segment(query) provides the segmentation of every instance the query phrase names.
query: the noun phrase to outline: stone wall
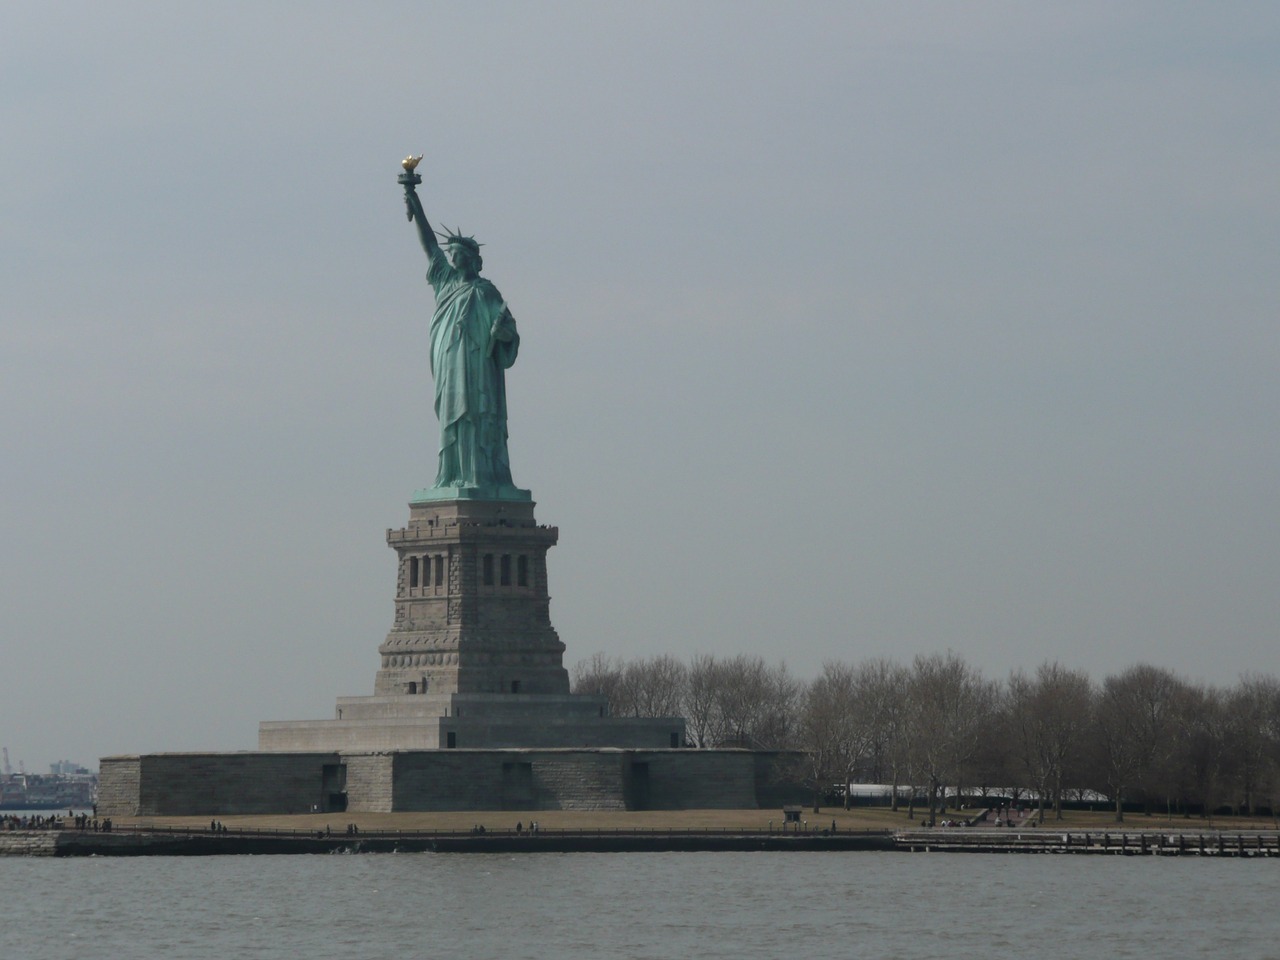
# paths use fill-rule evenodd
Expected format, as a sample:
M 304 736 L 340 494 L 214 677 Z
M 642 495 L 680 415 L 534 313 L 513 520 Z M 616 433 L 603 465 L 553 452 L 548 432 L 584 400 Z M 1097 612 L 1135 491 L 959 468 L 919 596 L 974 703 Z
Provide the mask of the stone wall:
M 333 753 L 278 754 L 243 752 L 204 754 L 178 753 L 104 759 L 101 765 L 99 814 L 103 816 L 227 815 L 242 814 L 302 813 L 327 807 L 325 767 L 336 768 L 340 759 Z M 137 764 L 136 793 L 132 784 L 132 762 Z M 106 779 L 109 788 L 103 793 L 101 785 Z
M 514 810 L 743 809 L 780 806 L 804 797 L 774 776 L 787 755 L 738 750 L 515 749 L 507 750 L 449 750 L 282 753 L 166 754 L 104 758 L 101 765 L 99 813 L 113 817 L 298 813 L 340 809 L 345 795 L 346 809 L 353 812 L 476 810 Z
M 550 751 L 525 750 L 493 751 L 447 750 L 431 752 L 408 752 L 395 754 L 395 810 L 416 811 L 469 809 L 552 810 L 627 810 L 624 770 L 627 754 L 618 750 Z
M 458 750 L 403 752 L 394 755 L 394 809 L 398 811 L 422 811 L 501 808 L 502 766 L 495 753 Z
M 600 810 L 624 810 L 630 807 L 625 775 L 628 754 L 611 751 L 584 751 L 531 756 L 535 809 Z
M 114 756 L 100 759 L 98 791 L 98 808 L 103 816 L 137 816 L 140 797 L 141 758 L 137 756 Z
M 681 718 L 608 717 L 606 697 L 586 695 L 454 694 L 450 695 L 350 697 L 339 698 L 336 711 L 341 719 L 298 721 L 266 721 L 259 723 L 259 749 L 265 751 L 298 752 L 375 752 L 432 750 L 451 746 L 475 750 L 519 748 L 579 748 L 670 749 L 684 743 L 685 721 Z
M 30 831 L 28 832 L 0 832 L 0 856 L 56 856 L 58 833 L 53 831 Z
M 359 754 L 343 754 L 342 760 L 346 768 L 346 787 L 349 812 L 391 812 L 395 809 L 393 783 L 394 755 L 390 753 L 363 753 Z
M 633 764 L 642 763 L 648 765 L 648 799 L 642 804 L 649 809 L 661 810 L 680 809 L 748 809 L 757 807 L 754 753 L 744 750 L 677 750 L 634 755 Z
M 445 744 L 450 731 L 456 734 L 456 747 L 474 749 L 530 748 L 535 749 L 572 748 L 668 749 L 683 742 L 684 726 L 682 721 L 665 718 L 590 718 L 583 721 L 547 722 L 535 723 L 531 710 L 530 719 L 522 723 L 518 718 L 503 717 L 499 719 L 466 716 L 445 718 L 441 723 Z
M 419 750 L 435 749 L 440 746 L 440 719 L 428 721 L 408 718 L 404 719 L 371 720 L 263 721 L 259 723 L 259 750 L 264 751 L 290 753 L 313 752 Z

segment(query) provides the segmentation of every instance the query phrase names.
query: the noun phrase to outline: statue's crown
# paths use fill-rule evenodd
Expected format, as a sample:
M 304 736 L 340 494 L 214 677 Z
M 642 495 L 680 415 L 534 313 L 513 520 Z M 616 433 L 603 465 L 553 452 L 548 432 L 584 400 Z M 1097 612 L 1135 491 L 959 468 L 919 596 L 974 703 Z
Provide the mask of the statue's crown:
M 447 227 L 446 232 L 442 234 L 437 231 L 437 236 L 446 244 L 457 244 L 465 247 L 478 254 L 480 247 L 484 245 L 479 243 L 473 237 L 461 234 L 458 229 L 449 230 Z

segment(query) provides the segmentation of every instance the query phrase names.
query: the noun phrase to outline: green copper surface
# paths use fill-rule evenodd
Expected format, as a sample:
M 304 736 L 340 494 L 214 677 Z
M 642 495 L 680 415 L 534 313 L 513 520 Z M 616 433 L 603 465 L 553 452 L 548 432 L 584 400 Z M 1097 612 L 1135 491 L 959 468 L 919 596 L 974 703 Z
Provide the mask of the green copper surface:
M 414 491 L 411 503 L 419 503 L 440 500 L 495 500 L 528 501 L 532 499 L 530 490 L 517 488 L 513 485 L 502 487 L 435 486 Z
M 415 222 L 428 260 L 427 280 L 433 288 L 436 304 L 430 326 L 430 356 L 434 387 L 434 407 L 440 427 L 438 470 L 433 486 L 414 493 L 413 502 L 447 499 L 481 499 L 530 500 L 530 492 L 513 486 L 507 450 L 507 412 L 504 371 L 515 363 L 520 342 L 514 318 L 494 284 L 479 276 L 482 263 L 478 245 L 472 238 L 450 235 L 443 250 L 430 225 L 414 186 L 422 180 L 406 163 L 406 173 L 397 178 L 404 188 L 408 217 Z

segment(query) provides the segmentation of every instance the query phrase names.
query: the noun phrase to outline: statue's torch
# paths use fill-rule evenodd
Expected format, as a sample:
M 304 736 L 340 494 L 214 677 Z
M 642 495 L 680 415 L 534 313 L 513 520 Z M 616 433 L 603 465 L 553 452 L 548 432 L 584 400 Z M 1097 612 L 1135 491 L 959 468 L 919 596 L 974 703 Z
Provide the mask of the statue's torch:
M 421 175 L 416 173 L 416 169 L 423 157 L 422 155 L 415 156 L 409 155 L 401 161 L 404 172 L 397 178 L 398 182 L 404 186 L 407 200 L 409 194 L 414 192 L 414 187 L 422 182 Z M 407 209 L 407 218 L 412 221 L 413 217 L 412 209 Z

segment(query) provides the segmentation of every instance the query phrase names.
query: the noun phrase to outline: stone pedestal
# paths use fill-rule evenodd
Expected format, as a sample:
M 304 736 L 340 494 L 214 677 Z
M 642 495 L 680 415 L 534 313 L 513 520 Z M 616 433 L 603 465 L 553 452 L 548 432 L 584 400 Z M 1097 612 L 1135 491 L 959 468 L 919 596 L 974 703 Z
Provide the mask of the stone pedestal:
M 454 500 L 411 503 L 409 523 L 403 529 L 387 531 L 387 543 L 397 552 L 398 564 L 394 625 L 379 650 L 382 665 L 375 678 L 374 696 L 468 693 L 568 694 L 570 682 L 562 661 L 564 648 L 550 622 L 545 554 L 557 540 L 558 530 L 535 523 L 532 502 Z
M 414 500 L 406 527 L 387 531 L 387 541 L 398 557 L 393 627 L 379 648 L 380 663 L 371 697 L 339 697 L 332 720 L 262 722 L 259 728 L 259 749 L 265 751 L 400 750 L 530 748 L 611 748 L 670 749 L 683 747 L 685 724 L 681 718 L 613 718 L 605 697 L 570 694 L 562 644 L 550 622 L 546 554 L 559 538 L 557 528 L 537 525 L 532 500 Z

